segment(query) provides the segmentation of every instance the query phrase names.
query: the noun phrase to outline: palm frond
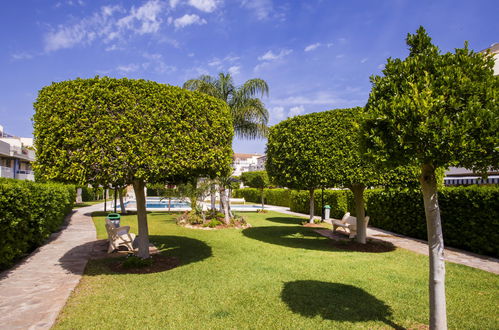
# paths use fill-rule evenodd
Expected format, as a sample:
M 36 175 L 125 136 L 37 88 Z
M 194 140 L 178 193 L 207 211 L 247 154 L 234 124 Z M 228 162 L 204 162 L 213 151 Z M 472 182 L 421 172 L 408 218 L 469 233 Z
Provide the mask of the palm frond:
M 255 79 L 251 79 L 245 82 L 239 89 L 242 94 L 247 98 L 252 98 L 256 96 L 259 94 L 263 97 L 264 96 L 268 96 L 269 90 L 268 84 L 262 79 L 256 78 Z

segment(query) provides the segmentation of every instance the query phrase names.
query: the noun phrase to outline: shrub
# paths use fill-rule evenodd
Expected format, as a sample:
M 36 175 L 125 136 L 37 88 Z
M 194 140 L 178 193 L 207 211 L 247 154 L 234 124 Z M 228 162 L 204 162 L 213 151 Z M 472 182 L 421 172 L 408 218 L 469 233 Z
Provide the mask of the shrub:
M 150 266 L 154 263 L 152 258 L 148 258 L 144 259 L 134 256 L 129 256 L 131 257 L 126 258 L 122 265 L 123 269 L 129 269 L 142 268 Z
M 353 203 L 353 194 L 348 190 L 324 190 L 324 204 L 331 206 L 330 216 L 333 218 L 342 218 L 349 209 L 352 214 L 354 208 L 352 207 Z M 309 213 L 309 191 L 292 191 L 290 198 L 290 207 L 291 211 L 305 214 Z M 322 191 L 317 189 L 314 193 L 314 197 L 316 204 L 315 211 L 315 215 L 322 215 Z
M 290 198 L 291 190 L 287 189 L 266 189 L 265 192 L 265 198 L 266 204 L 280 206 L 289 207 L 290 205 Z
M 246 202 L 259 203 L 260 201 L 260 193 L 258 189 L 254 188 L 244 188 L 240 189 L 233 190 L 233 194 L 234 198 L 244 198 Z
M 81 194 L 83 203 L 84 202 L 86 202 L 98 200 L 101 195 L 102 197 L 103 192 L 103 188 L 96 188 L 85 186 L 79 188 L 83 189 L 82 190 L 82 194 Z
M 289 207 L 290 194 L 291 190 L 287 189 L 265 189 L 264 196 L 266 204 L 273 205 Z M 259 203 L 261 202 L 260 192 L 259 189 L 251 188 L 245 188 L 241 189 L 234 190 L 234 198 L 245 198 L 246 202 Z
M 0 269 L 4 269 L 12 265 L 15 259 L 33 250 L 47 239 L 51 233 L 59 229 L 63 222 L 65 217 L 71 210 L 75 201 L 76 193 L 74 186 L 51 183 L 39 183 L 9 179 L 1 179 L 0 185 Z
M 468 187 L 453 187 L 443 188 L 438 194 L 445 245 L 464 249 L 476 253 L 499 257 L 499 186 L 470 186 Z M 420 191 L 414 190 L 401 191 L 393 190 L 383 190 L 370 193 L 366 206 L 367 212 L 371 217 L 370 225 L 415 238 L 427 239 L 427 230 L 422 195 Z

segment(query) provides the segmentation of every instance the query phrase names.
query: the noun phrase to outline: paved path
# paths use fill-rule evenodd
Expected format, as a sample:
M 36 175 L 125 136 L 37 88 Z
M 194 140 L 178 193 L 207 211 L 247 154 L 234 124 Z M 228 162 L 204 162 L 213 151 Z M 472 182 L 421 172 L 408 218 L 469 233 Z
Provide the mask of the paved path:
M 66 228 L 59 232 L 52 235 L 48 243 L 39 248 L 17 266 L 0 274 L 0 329 L 50 329 L 74 288 L 79 282 L 84 270 L 96 238 L 96 231 L 89 213 L 103 208 L 101 204 L 81 208 L 69 216 L 69 222 Z
M 461 264 L 490 272 L 495 274 L 499 274 L 499 259 L 488 257 L 457 249 L 451 248 L 445 248 L 444 256 L 446 261 Z M 372 227 L 368 227 L 367 235 L 370 237 L 389 242 L 398 247 L 406 249 L 421 254 L 428 255 L 428 245 L 426 241 L 416 239 L 397 234 L 387 231 Z M 289 211 L 290 208 L 274 206 L 268 206 L 267 209 L 291 215 L 308 218 L 308 215 Z M 318 219 L 321 218 L 317 216 L 314 218 Z

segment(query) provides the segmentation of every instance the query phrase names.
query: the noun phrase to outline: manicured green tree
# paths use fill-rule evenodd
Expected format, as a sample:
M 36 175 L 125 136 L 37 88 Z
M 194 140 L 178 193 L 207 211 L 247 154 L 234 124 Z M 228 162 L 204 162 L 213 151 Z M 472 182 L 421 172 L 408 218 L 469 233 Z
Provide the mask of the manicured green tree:
M 435 172 L 439 167 L 460 166 L 485 174 L 489 167 L 499 168 L 499 78 L 493 75 L 494 60 L 490 54 L 476 53 L 466 47 L 442 55 L 421 26 L 415 34 L 408 34 L 406 41 L 409 47 L 409 56 L 405 59 L 388 59 L 383 72 L 383 76 L 372 76 L 372 89 L 366 108 L 366 118 L 364 126 L 367 151 L 375 161 L 388 165 L 410 164 L 420 168 L 420 183 L 422 188 L 427 224 L 430 261 L 430 329 L 446 329 L 445 279 L 444 248 L 437 192 L 437 184 Z
M 139 256 L 145 258 L 149 256 L 148 230 L 144 188 L 146 183 L 175 182 L 201 176 L 214 177 L 229 173 L 231 169 L 233 131 L 230 110 L 224 102 L 201 93 L 192 92 L 176 87 L 143 80 L 103 78 L 96 77 L 91 79 L 80 79 L 55 83 L 42 89 L 35 103 L 34 131 L 37 160 L 35 167 L 37 174 L 48 180 L 107 186 L 132 184 L 136 195 L 139 233 Z
M 325 140 L 330 132 L 315 129 L 316 126 L 326 127 L 328 123 L 324 121 L 324 117 L 314 113 L 302 116 L 298 116 L 285 120 L 270 128 L 266 152 L 267 156 L 266 167 L 267 172 L 272 183 L 293 189 L 299 189 L 308 190 L 310 195 L 310 222 L 313 222 L 314 212 L 314 190 L 319 188 L 328 186 L 328 180 L 332 167 L 327 158 L 328 147 L 327 144 L 320 142 Z
M 266 171 L 253 171 L 251 172 L 245 172 L 241 174 L 241 180 L 243 181 L 244 185 L 248 186 L 252 188 L 256 188 L 260 190 L 262 209 L 264 209 L 264 189 L 269 187 L 270 185 L 269 179 Z
M 400 167 L 390 170 L 378 168 L 361 156 L 361 137 L 359 127 L 362 116 L 362 108 L 358 107 L 350 109 L 339 109 L 313 114 L 321 118 L 314 127 L 308 129 L 324 132 L 324 137 L 316 142 L 311 148 L 319 147 L 327 150 L 326 157 L 329 165 L 328 175 L 328 187 L 342 187 L 350 189 L 354 196 L 357 225 L 357 232 L 356 241 L 365 245 L 367 234 L 367 224 L 365 220 L 365 211 L 364 192 L 367 187 L 374 186 L 401 185 L 408 186 L 417 182 L 417 177 L 413 169 Z

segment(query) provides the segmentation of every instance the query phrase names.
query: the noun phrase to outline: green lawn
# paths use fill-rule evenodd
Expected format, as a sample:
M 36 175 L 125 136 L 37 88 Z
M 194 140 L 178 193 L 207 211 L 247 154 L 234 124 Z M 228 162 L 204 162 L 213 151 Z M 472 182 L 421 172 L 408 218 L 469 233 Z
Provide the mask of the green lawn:
M 242 230 L 230 229 L 213 231 L 189 229 L 177 226 L 172 215 L 161 213 L 149 213 L 149 224 L 151 239 L 165 254 L 179 257 L 183 265 L 171 270 L 147 275 L 113 274 L 106 266 L 107 260 L 89 262 L 83 278 L 60 315 L 55 328 L 79 329 L 84 328 L 113 329 L 119 328 L 140 329 L 163 329 L 168 328 L 191 329 L 286 329 L 357 328 L 374 329 L 398 327 L 419 328 L 428 323 L 427 257 L 400 249 L 383 253 L 348 252 L 330 247 L 328 240 L 299 225 L 303 219 L 270 212 L 266 214 L 244 213 L 253 228 Z M 499 276 L 465 266 L 447 263 L 447 298 L 449 329 L 499 329 Z M 106 237 L 102 217 L 94 217 L 99 238 Z M 130 226 L 137 233 L 135 216 L 124 216 L 121 223 Z
M 100 200 L 96 201 L 89 201 L 81 203 L 75 204 L 73 208 L 79 208 L 93 205 L 101 203 L 104 203 L 104 200 Z

